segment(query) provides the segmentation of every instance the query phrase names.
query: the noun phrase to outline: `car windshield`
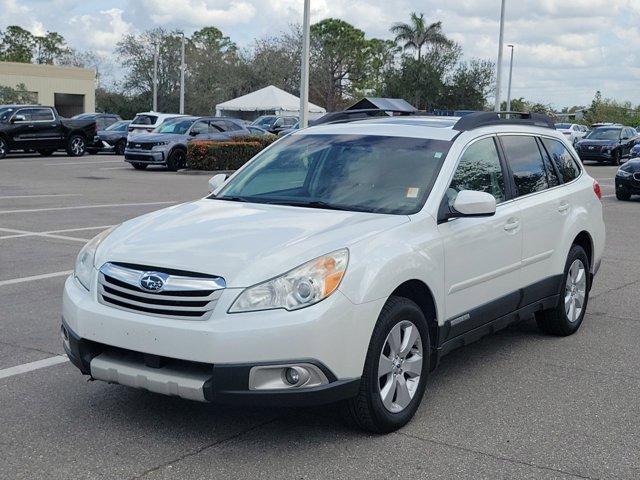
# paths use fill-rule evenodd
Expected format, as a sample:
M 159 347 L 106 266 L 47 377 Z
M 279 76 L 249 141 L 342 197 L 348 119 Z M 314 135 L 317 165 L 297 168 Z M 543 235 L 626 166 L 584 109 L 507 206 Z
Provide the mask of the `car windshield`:
M 15 110 L 15 108 L 13 107 L 0 107 L 0 121 L 4 122 L 7 121 L 12 114 Z
M 616 141 L 619 139 L 621 130 L 620 128 L 596 128 L 588 134 L 587 138 L 593 140 L 612 140 Z
M 174 118 L 174 119 L 167 120 L 155 129 L 154 133 L 177 134 L 185 134 L 187 131 L 195 121 L 195 119 Z
M 419 211 L 429 194 L 451 145 L 450 141 L 403 137 L 350 135 L 310 135 L 289 135 L 259 154 L 215 196 L 208 198 L 234 201 L 393 214 L 411 214 Z
M 82 114 L 78 114 L 70 118 L 73 119 L 92 119 L 97 117 L 97 115 L 95 114 L 84 113 Z
M 556 123 L 555 125 L 556 129 L 569 129 L 571 128 L 571 124 L 565 123 Z
M 262 116 L 255 120 L 252 124 L 253 125 L 261 127 L 269 126 L 270 125 L 275 121 L 276 117 L 274 116 Z
M 126 121 L 119 121 L 104 129 L 107 131 L 126 131 L 128 126 L 130 122 Z

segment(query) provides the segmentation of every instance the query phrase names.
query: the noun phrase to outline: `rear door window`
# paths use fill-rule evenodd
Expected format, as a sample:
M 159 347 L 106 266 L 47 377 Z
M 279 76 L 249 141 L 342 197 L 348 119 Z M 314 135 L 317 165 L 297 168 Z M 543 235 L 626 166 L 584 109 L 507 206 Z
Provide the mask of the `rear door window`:
M 522 196 L 545 190 L 549 188 L 549 184 L 548 173 L 541 153 L 535 137 L 531 136 L 517 135 L 508 135 L 500 137 L 507 160 L 512 172 L 517 196 Z
M 574 158 L 561 142 L 547 138 L 542 138 L 542 141 L 549 155 L 559 171 L 563 181 L 566 183 L 571 181 L 578 177 L 580 173 L 580 168 L 577 162 Z

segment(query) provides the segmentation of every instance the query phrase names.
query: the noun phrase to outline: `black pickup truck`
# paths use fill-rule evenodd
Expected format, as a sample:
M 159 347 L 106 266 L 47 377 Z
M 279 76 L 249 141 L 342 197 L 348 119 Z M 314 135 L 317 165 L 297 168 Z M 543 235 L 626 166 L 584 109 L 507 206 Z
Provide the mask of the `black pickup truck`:
M 84 155 L 87 145 L 93 142 L 96 135 L 96 120 L 77 120 L 61 118 L 55 108 L 35 105 L 0 105 L 0 158 L 5 157 L 10 151 L 36 151 L 45 156 L 50 155 L 57 150 L 63 149 L 71 156 L 79 156 Z

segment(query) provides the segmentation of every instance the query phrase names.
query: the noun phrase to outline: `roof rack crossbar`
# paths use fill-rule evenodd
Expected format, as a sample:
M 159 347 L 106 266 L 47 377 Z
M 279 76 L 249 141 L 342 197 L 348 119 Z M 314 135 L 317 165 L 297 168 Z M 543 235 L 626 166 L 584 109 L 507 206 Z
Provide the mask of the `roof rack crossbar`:
M 478 112 L 469 114 L 462 117 L 454 124 L 453 129 L 460 132 L 491 125 L 507 125 L 511 124 L 520 125 L 529 125 L 555 129 L 554 121 L 548 116 L 543 114 L 531 112 L 520 112 L 503 111 L 499 112 Z M 508 115 L 509 118 L 501 118 L 501 115 Z M 516 115 L 519 118 L 510 118 Z
M 379 109 L 363 109 L 347 110 L 336 112 L 331 112 L 314 121 L 314 125 L 337 123 L 346 123 L 361 120 L 372 117 L 388 115 L 390 113 L 404 116 L 415 115 L 416 112 L 398 109 Z

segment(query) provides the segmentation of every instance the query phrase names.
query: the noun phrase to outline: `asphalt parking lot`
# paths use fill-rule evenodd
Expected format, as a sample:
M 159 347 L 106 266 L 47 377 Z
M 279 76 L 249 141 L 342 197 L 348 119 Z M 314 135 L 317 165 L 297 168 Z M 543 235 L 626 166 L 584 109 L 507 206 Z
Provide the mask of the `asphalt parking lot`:
M 150 211 L 206 195 L 208 176 L 169 173 L 165 170 L 134 171 L 118 157 L 106 155 L 72 158 L 59 154 L 52 157 L 10 157 L 0 161 L 0 479 L 56 479 L 85 478 L 126 479 L 277 478 L 314 479 L 347 478 L 640 478 L 640 258 L 637 253 L 640 234 L 640 201 L 618 202 L 613 194 L 615 167 L 588 165 L 588 169 L 601 183 L 608 239 L 604 262 L 595 282 L 585 322 L 578 333 L 565 339 L 540 335 L 533 321 L 526 321 L 447 356 L 429 380 L 425 398 L 414 420 L 399 432 L 381 437 L 347 429 L 331 407 L 306 410 L 242 409 L 201 404 L 98 382 L 88 382 L 62 355 L 59 333 L 62 286 L 84 242 L 109 226 Z

